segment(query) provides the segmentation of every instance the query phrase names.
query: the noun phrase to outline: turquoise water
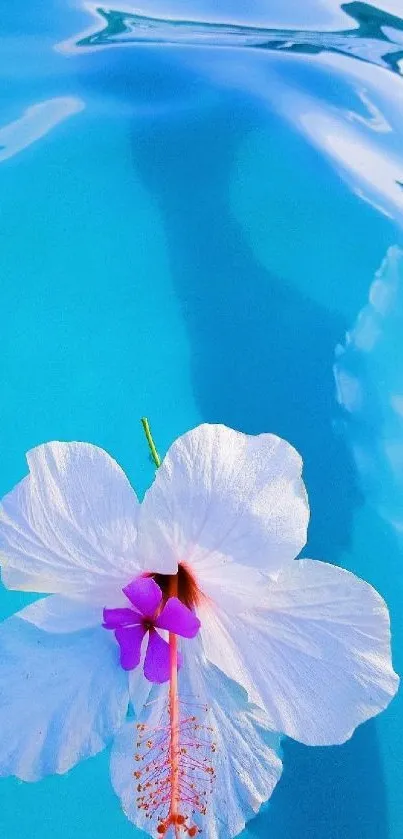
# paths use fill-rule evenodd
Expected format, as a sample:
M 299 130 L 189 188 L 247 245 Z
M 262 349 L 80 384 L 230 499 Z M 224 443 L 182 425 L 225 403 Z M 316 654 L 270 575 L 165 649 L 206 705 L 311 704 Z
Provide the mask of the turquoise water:
M 89 440 L 113 452 L 141 494 L 153 475 L 138 419 L 147 413 L 161 452 L 182 432 L 202 421 L 219 421 L 247 432 L 273 431 L 289 439 L 302 453 L 313 515 L 306 554 L 345 565 L 375 584 L 388 600 L 393 619 L 395 667 L 402 672 L 403 656 L 401 499 L 401 418 L 391 410 L 391 396 L 402 394 L 400 295 L 380 323 L 381 340 L 362 351 L 352 343 L 341 357 L 336 350 L 366 308 L 374 276 L 391 245 L 402 246 L 403 178 L 403 23 L 399 0 L 382 0 L 376 8 L 365 3 L 307 2 L 256 2 L 250 12 L 237 0 L 145 1 L 140 10 L 106 6 L 103 13 L 62 0 L 25 4 L 18 0 L 2 10 L 0 158 L 0 275 L 1 279 L 0 494 L 7 492 L 25 473 L 24 451 L 51 438 Z M 400 839 L 403 831 L 403 789 L 402 700 L 397 698 L 382 717 L 361 727 L 345 747 L 311 749 L 289 741 L 284 744 L 284 774 L 269 806 L 249 825 L 244 836 L 277 839 Z M 137 833 L 125 819 L 110 786 L 106 753 L 64 776 L 29 785 L 13 780 L 0 781 L 0 827 L 6 839 L 132 838 Z M 343 369 L 353 373 L 367 399 L 357 409 L 336 386 L 334 363 L 338 382 Z M 26 602 L 25 596 L 1 591 L 1 612 L 6 617 Z M 403 282 L 403 266 L 396 261 L 397 290 Z M 375 451 L 374 470 L 364 468 Z M 392 468 L 388 440 L 394 444 Z

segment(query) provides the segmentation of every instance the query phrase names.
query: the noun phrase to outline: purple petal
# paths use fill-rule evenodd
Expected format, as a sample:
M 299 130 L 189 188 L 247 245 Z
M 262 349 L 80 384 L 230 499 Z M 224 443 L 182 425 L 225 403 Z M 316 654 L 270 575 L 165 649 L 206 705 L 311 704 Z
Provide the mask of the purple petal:
M 128 608 L 117 608 L 111 609 L 105 608 L 103 611 L 103 626 L 107 629 L 116 629 L 120 627 L 137 625 L 141 622 L 142 618 L 139 614 Z
M 195 613 L 186 606 L 176 597 L 169 598 L 160 615 L 155 621 L 155 626 L 172 632 L 183 637 L 192 638 L 198 633 L 201 624 Z
M 123 590 L 124 593 L 135 607 L 146 617 L 152 618 L 161 602 L 162 597 L 162 593 L 160 588 L 154 580 L 150 577 L 138 577 L 127 585 Z
M 137 667 L 140 661 L 142 641 L 146 632 L 143 625 L 131 627 L 122 627 L 115 630 L 115 635 L 120 647 L 120 661 L 121 665 L 124 670 L 131 670 Z
M 150 682 L 161 683 L 168 681 L 170 677 L 170 650 L 169 645 L 155 630 L 150 631 L 148 645 L 144 665 L 144 675 Z

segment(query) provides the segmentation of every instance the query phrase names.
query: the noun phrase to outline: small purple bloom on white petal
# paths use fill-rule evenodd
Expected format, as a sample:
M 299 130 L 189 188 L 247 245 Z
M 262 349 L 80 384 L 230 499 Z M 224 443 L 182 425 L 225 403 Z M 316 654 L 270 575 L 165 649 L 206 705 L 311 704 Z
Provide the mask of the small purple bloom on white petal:
M 169 598 L 160 613 L 159 609 L 162 601 L 162 591 L 152 577 L 138 577 L 125 586 L 123 591 L 135 608 L 127 608 L 103 609 L 104 628 L 115 631 L 115 636 L 120 648 L 120 662 L 123 670 L 133 670 L 139 665 L 141 658 L 141 648 L 144 637 L 148 634 L 148 641 L 144 664 L 144 674 L 149 681 L 157 683 L 168 681 L 170 676 L 170 652 L 169 645 L 156 630 L 164 630 L 186 638 L 194 638 L 198 632 L 201 624 L 195 613 L 175 597 Z M 181 657 L 178 653 L 177 664 L 181 666 Z

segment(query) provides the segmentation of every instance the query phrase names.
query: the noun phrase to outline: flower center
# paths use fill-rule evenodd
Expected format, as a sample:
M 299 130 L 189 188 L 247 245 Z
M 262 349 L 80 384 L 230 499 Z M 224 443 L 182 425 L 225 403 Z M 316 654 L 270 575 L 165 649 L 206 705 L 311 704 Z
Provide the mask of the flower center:
M 177 575 L 167 575 L 159 573 L 155 573 L 151 575 L 162 591 L 165 600 L 168 598 L 172 589 L 173 580 L 177 577 L 177 598 L 189 608 L 193 608 L 200 604 L 202 597 L 202 593 L 199 587 L 196 579 L 193 573 L 185 563 L 179 563 Z
M 148 619 L 144 619 L 142 622 L 143 629 L 146 631 L 151 631 L 154 627 L 154 622 Z

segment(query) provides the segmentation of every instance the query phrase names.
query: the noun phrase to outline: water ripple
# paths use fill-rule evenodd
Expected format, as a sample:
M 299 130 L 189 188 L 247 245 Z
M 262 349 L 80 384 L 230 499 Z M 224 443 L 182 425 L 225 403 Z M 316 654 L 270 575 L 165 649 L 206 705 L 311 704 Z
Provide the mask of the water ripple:
M 32 105 L 27 108 L 21 117 L 7 124 L 0 127 L 0 163 L 14 156 L 44 136 L 52 129 L 67 118 L 82 111 L 85 106 L 83 101 L 77 97 L 55 97 Z
M 344 3 L 340 8 L 352 19 L 352 27 L 343 31 L 323 32 L 305 30 L 266 28 L 243 25 L 151 17 L 141 13 L 90 5 L 86 6 L 96 19 L 96 23 L 84 32 L 58 45 L 59 51 L 72 52 L 100 48 L 147 44 L 252 48 L 304 53 L 317 53 L 325 51 L 354 56 L 360 60 L 383 66 L 398 74 L 402 74 L 403 44 L 403 19 L 361 2 Z
M 366 497 L 384 519 L 393 526 L 399 539 L 403 538 L 403 445 L 402 441 L 403 427 L 403 348 L 401 339 L 403 323 L 403 251 L 398 246 L 392 246 L 388 253 L 370 288 L 368 302 L 359 313 L 355 323 L 348 333 L 344 344 L 337 347 L 334 369 L 338 401 L 344 410 L 344 428 L 349 440 Z

